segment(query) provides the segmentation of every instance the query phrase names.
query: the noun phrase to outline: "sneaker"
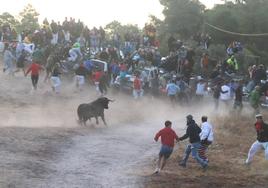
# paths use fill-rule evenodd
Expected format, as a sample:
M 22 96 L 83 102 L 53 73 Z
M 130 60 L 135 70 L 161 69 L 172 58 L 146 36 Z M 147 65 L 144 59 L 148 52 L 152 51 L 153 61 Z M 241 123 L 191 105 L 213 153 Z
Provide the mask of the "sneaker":
M 208 166 L 208 164 L 204 164 L 206 165 L 202 165 L 202 168 L 205 172 L 207 170 Z
M 207 169 L 208 165 L 208 163 L 206 163 L 202 165 L 202 167 L 205 171 Z
M 182 160 L 180 163 L 179 161 L 179 166 L 180 166 L 184 168 L 186 168 L 186 162 L 185 164 Z

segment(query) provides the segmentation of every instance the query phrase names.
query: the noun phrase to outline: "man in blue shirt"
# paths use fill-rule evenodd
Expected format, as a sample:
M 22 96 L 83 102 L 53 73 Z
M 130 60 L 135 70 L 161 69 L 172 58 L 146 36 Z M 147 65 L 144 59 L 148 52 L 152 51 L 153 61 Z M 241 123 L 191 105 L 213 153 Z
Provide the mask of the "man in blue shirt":
M 168 84 L 167 84 L 166 88 L 167 94 L 169 97 L 171 101 L 172 102 L 176 100 L 177 93 L 180 91 L 180 88 L 176 85 L 174 80 L 173 80 Z

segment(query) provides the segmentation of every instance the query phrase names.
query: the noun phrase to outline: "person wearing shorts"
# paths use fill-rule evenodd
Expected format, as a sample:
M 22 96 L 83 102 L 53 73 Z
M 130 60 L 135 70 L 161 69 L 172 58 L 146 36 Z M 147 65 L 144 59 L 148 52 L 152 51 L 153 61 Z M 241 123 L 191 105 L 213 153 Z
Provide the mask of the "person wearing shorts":
M 166 145 L 162 145 L 160 150 L 159 155 L 161 157 L 165 157 L 163 158 L 168 159 L 172 153 L 173 151 L 173 147 L 168 146 Z
M 175 140 L 179 141 L 179 139 L 177 135 L 173 129 L 171 128 L 172 124 L 172 122 L 170 121 L 166 121 L 165 124 L 165 128 L 161 129 L 155 136 L 154 140 L 157 142 L 160 136 L 162 145 L 159 153 L 159 157 L 157 167 L 154 173 L 159 173 L 164 167 L 166 163 L 166 160 L 169 158 L 173 151 L 174 143 Z

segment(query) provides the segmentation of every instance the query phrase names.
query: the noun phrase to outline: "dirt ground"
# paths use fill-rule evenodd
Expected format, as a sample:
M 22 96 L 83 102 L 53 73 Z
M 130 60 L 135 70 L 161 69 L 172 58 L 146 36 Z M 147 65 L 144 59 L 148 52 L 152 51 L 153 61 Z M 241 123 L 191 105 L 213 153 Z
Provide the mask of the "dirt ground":
M 170 188 L 175 187 L 267 187 L 267 170 L 268 164 L 264 160 L 263 152 L 256 156 L 251 167 L 243 165 L 247 152 L 256 137 L 253 125 L 254 119 L 252 113 L 246 111 L 242 118 L 226 111 L 213 111 L 212 105 L 206 102 L 190 107 L 172 107 L 169 102 L 146 98 L 141 101 L 134 101 L 131 97 L 124 95 L 114 95 L 110 93 L 108 97 L 116 100 L 105 113 L 108 124 L 107 128 L 101 123 L 97 126 L 93 121 L 84 127 L 77 124 L 76 108 L 81 103 L 89 102 L 95 99 L 97 95 L 93 87 L 86 86 L 82 92 L 77 92 L 71 79 L 63 79 L 61 94 L 57 95 L 52 93 L 49 83 L 43 83 L 43 75 L 41 76 L 38 91 L 32 91 L 29 77 L 25 78 L 20 72 L 13 77 L 0 72 L 0 79 L 0 187 L 21 188 L 70 188 L 77 187 L 82 188 L 95 187 L 146 187 L 151 188 L 166 187 Z M 178 162 L 181 158 L 187 141 L 177 144 L 175 150 L 164 171 L 157 175 L 153 175 L 160 144 L 153 141 L 154 134 L 163 127 L 163 122 L 167 119 L 172 120 L 174 130 L 181 136 L 185 131 L 185 115 L 193 114 L 199 124 L 201 115 L 208 115 L 214 125 L 215 131 L 215 141 L 209 150 L 209 168 L 204 172 L 191 158 L 186 168 L 179 167 Z
M 200 187 L 223 187 L 230 188 L 246 187 L 250 188 L 261 187 L 267 187 L 268 165 L 264 158 L 264 150 L 256 155 L 253 162 L 250 166 L 245 165 L 244 163 L 247 156 L 248 149 L 255 140 L 256 136 L 254 128 L 254 121 L 249 115 L 245 116 L 237 116 L 229 115 L 231 116 L 215 117 L 213 121 L 215 132 L 215 142 L 210 147 L 208 152 L 209 162 L 209 166 L 206 171 L 202 170 L 198 164 L 192 158 L 186 168 L 180 167 L 178 164 L 179 160 L 182 159 L 183 153 L 184 143 L 180 145 L 179 149 L 174 153 L 165 170 L 157 175 L 143 177 L 144 182 L 146 188 L 175 187 L 193 188 Z

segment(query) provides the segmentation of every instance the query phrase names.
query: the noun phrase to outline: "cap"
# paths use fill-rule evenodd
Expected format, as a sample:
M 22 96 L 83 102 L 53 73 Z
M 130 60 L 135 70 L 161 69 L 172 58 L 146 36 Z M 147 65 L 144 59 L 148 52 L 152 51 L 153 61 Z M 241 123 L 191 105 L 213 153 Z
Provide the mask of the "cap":
M 256 113 L 255 118 L 259 118 L 262 117 L 262 114 L 257 114 Z
M 73 48 L 80 48 L 80 43 L 77 42 L 73 44 Z

